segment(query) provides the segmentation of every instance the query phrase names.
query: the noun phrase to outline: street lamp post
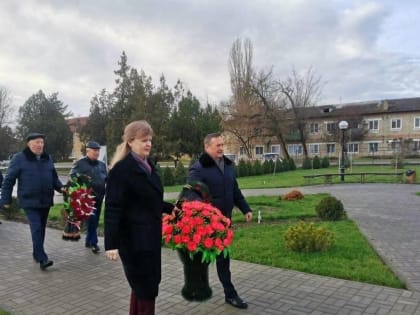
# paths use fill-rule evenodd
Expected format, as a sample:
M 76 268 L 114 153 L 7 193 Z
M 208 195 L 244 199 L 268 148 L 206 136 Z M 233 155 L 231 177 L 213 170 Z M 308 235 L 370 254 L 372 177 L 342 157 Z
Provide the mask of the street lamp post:
M 346 129 L 347 131 L 348 126 L 348 122 L 343 120 L 339 122 L 339 128 L 341 131 L 341 143 L 342 145 L 341 154 L 340 169 L 341 181 L 344 181 L 345 165 L 344 167 L 345 161 L 345 139 L 344 137 Z

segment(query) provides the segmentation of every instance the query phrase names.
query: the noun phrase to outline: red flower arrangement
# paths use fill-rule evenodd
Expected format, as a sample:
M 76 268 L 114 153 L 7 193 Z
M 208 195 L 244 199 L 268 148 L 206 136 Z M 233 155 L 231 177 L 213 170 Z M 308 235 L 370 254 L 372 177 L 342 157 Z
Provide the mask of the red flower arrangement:
M 87 180 L 81 176 L 76 174 L 75 176 L 71 177 L 67 186 L 68 187 L 64 197 L 64 209 L 63 213 L 66 220 L 62 238 L 65 240 L 72 240 L 76 241 L 80 239 L 80 233 L 81 223 L 89 218 L 90 215 L 94 215 L 95 207 L 95 197 L 92 193 L 92 188 L 88 188 L 85 182 Z
M 219 209 L 215 208 L 211 204 L 199 201 L 184 201 L 182 204 L 182 211 L 176 215 L 166 215 L 163 219 L 163 234 L 162 239 L 164 243 L 173 249 L 184 250 L 189 253 L 190 258 L 193 259 L 194 255 L 201 252 L 202 254 L 202 262 L 207 263 L 214 262 L 217 255 L 222 253 L 226 257 L 230 252 L 230 247 L 233 237 L 233 233 L 230 219 L 224 216 Z

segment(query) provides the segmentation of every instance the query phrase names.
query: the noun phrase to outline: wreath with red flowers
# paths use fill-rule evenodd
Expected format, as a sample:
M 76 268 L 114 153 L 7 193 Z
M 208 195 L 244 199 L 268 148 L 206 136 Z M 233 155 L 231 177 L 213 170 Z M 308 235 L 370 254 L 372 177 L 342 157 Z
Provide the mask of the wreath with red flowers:
M 95 197 L 92 188 L 88 187 L 89 177 L 79 174 L 71 176 L 67 184 L 67 189 L 64 195 L 64 207 L 63 214 L 66 221 L 63 233 L 63 240 L 76 240 L 80 239 L 80 235 L 81 223 L 89 218 L 89 216 L 94 215 L 95 207 Z

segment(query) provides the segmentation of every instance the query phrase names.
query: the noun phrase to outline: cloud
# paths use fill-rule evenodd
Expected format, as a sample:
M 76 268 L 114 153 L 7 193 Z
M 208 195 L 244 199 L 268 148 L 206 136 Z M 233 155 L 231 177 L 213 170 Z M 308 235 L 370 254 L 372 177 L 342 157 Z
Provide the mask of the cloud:
M 420 55 L 414 29 L 420 29 L 414 12 L 419 12 L 420 5 L 413 1 L 398 5 L 390 1 L 356 1 L 328 0 L 312 1 L 307 0 L 285 1 L 254 0 L 210 1 L 182 0 L 160 1 L 118 1 L 104 0 L 78 1 L 22 1 L 4 0 L 0 4 L 0 84 L 8 87 L 14 97 L 14 103 L 19 107 L 31 95 L 41 89 L 47 94 L 57 91 L 62 99 L 76 115 L 88 115 L 90 99 L 103 88 L 113 90 L 115 77 L 113 73 L 122 51 L 126 51 L 130 65 L 152 76 L 156 83 L 162 72 L 172 87 L 179 78 L 203 101 L 208 100 L 216 104 L 230 96 L 228 65 L 229 49 L 236 38 L 250 37 L 254 46 L 254 64 L 259 68 L 274 68 L 276 75 L 286 77 L 293 67 L 302 72 L 312 66 L 327 83 L 324 89 L 322 102 L 365 100 L 375 98 L 415 96 L 419 88 Z

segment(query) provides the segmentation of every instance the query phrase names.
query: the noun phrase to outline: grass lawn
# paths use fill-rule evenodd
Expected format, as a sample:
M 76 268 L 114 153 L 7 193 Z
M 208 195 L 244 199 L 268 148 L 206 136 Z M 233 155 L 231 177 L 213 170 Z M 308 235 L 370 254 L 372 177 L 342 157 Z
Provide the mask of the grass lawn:
M 333 173 L 339 173 L 337 166 L 327 168 L 303 170 L 304 169 L 298 169 L 294 171 L 290 171 L 277 173 L 275 175 L 271 174 L 238 178 L 238 183 L 241 189 L 275 188 L 294 187 L 309 185 L 303 177 L 303 175 Z M 388 165 L 357 165 L 345 170 L 345 174 L 350 175 L 345 177 L 345 183 L 360 183 L 360 176 L 351 175 L 352 173 L 369 172 L 382 172 L 391 173 L 395 172 L 395 168 Z M 383 175 L 385 176 L 366 176 L 366 182 L 373 183 L 396 183 L 396 177 Z M 176 185 L 174 186 L 165 186 L 165 192 L 179 192 L 183 185 Z M 404 169 L 398 169 L 397 172 L 403 172 L 407 169 L 412 169 L 419 173 L 420 171 L 420 166 L 410 166 L 409 165 Z M 311 184 L 324 184 L 324 178 L 320 177 L 312 180 Z M 339 176 L 332 177 L 332 183 L 341 183 Z M 406 178 L 404 174 L 402 178 Z
M 314 195 L 306 195 L 304 199 L 295 201 L 288 201 L 280 200 L 276 197 L 252 197 L 248 198 L 251 208 L 260 210 L 262 215 L 262 223 L 245 224 L 242 214 L 236 211 L 233 217 L 233 224 L 235 235 L 232 247 L 232 258 L 249 262 L 283 268 L 296 270 L 310 273 L 399 288 L 406 287 L 382 261 L 363 236 L 354 222 L 348 219 L 334 222 L 318 222 L 334 232 L 336 236 L 336 244 L 332 249 L 326 252 L 312 253 L 299 253 L 287 250 L 284 246 L 283 236 L 288 227 L 302 219 L 309 221 L 319 221 L 316 216 L 315 205 L 328 194 L 316 194 Z

